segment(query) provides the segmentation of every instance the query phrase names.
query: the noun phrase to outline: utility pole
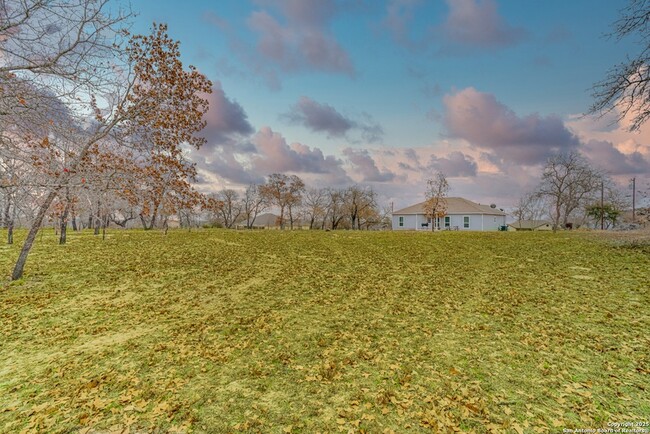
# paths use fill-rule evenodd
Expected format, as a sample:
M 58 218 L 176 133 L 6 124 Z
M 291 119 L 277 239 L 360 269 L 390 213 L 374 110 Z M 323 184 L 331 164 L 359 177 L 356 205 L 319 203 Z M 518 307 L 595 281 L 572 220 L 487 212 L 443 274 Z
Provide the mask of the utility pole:
M 604 230 L 604 182 L 601 182 L 601 206 L 601 230 Z
M 635 195 L 636 191 L 635 184 L 635 177 L 633 177 L 632 180 L 632 221 L 634 224 L 635 220 Z

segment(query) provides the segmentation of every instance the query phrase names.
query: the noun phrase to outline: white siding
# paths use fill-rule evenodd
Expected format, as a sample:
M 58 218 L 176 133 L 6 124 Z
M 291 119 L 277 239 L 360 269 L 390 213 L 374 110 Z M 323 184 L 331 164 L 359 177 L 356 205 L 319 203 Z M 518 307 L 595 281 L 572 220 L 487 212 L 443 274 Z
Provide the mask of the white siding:
M 498 216 L 484 215 L 484 229 L 482 230 L 489 231 L 494 231 L 498 230 L 500 226 L 505 226 L 505 222 L 506 218 L 505 216 Z
M 392 215 L 392 226 L 393 230 L 416 230 L 416 224 L 416 215 Z M 399 218 L 403 216 L 403 226 L 399 226 Z M 423 216 L 417 216 L 419 219 Z
M 506 216 L 502 216 L 473 214 L 450 214 L 450 229 L 477 231 L 496 231 L 501 226 L 505 225 Z M 392 215 L 392 226 L 393 230 L 431 230 L 431 228 L 423 227 L 420 225 L 427 222 L 425 215 Z M 469 228 L 464 228 L 464 217 L 469 216 L 470 224 Z M 399 227 L 399 217 L 403 217 L 404 226 Z M 440 223 L 441 229 L 445 230 L 444 223 L 444 218 L 442 218 Z

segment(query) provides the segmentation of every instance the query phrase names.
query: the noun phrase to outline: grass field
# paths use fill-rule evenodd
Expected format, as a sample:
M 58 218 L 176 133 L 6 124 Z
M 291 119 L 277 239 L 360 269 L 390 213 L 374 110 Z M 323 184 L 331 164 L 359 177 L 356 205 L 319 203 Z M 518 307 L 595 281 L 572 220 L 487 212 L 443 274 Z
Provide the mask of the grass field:
M 650 249 L 611 245 L 576 233 L 392 233 L 203 230 L 195 232 L 110 231 L 105 242 L 89 233 L 69 235 L 69 245 L 59 247 L 52 233 L 45 233 L 29 259 L 25 279 L 0 286 L 0 432 L 179 432 L 215 433 L 240 432 L 453 432 L 562 432 L 563 428 L 604 428 L 608 422 L 650 422 Z M 0 275 L 8 276 L 18 247 L 0 246 Z

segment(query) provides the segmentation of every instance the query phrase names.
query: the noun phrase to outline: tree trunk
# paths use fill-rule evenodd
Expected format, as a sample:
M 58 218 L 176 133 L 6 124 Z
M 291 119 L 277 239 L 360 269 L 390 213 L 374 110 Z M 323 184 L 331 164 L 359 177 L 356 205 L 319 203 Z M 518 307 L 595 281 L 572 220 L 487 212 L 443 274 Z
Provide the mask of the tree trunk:
M 155 225 L 155 223 L 157 219 L 158 204 L 156 202 L 151 219 L 150 225 L 148 229 L 153 229 Z
M 108 223 L 108 215 L 105 215 L 102 220 L 102 240 L 105 240 L 106 236 L 106 230 Z
M 14 221 L 16 210 L 14 205 L 13 210 L 13 215 L 11 208 L 11 199 L 10 195 L 6 195 L 6 203 L 4 211 L 4 217 L 3 226 L 7 228 L 7 244 L 13 244 L 13 235 Z
M 67 220 L 68 208 L 67 204 L 66 207 L 60 219 L 60 233 L 59 244 L 62 245 L 66 244 L 67 228 L 68 221 Z
M 78 231 L 78 228 L 76 218 L 77 218 L 74 209 L 73 209 L 71 213 L 71 220 L 73 231 Z
M 89 213 L 88 222 L 88 229 L 93 229 L 93 220 L 94 216 L 93 216 L 92 212 Z
M 146 226 L 147 225 L 144 215 L 140 213 L 139 215 L 144 229 L 146 230 L 147 229 Z
M 154 209 L 153 213 L 149 222 L 147 222 L 147 220 L 144 214 L 140 213 L 141 222 L 142 222 L 144 230 L 150 230 L 154 228 L 155 222 L 157 218 L 157 212 L 158 204 L 152 204 L 154 205 Z
M 9 220 L 4 222 L 6 223 L 7 228 L 7 244 L 13 244 L 14 240 L 14 223 L 16 216 L 16 208 L 14 205 L 12 212 L 10 213 Z
M 101 202 L 98 198 L 97 205 L 97 211 L 95 219 L 94 234 L 95 236 L 99 235 L 100 230 L 102 225 L 101 222 L 102 222 L 101 215 Z
M 146 217 L 142 214 L 140 214 L 141 221 L 144 230 L 149 230 L 153 229 L 155 220 L 155 214 L 148 222 Z
M 71 202 L 70 204 L 69 190 L 70 189 L 66 188 L 66 204 L 60 219 L 60 233 L 59 244 L 62 245 L 66 244 L 67 229 L 68 219 L 68 215 L 70 210 Z
M 556 210 L 553 228 L 553 232 L 556 232 L 558 228 L 560 219 L 561 211 L 560 204 L 556 205 Z
M 13 219 L 10 219 L 7 223 L 6 221 L 7 227 L 7 244 L 13 244 L 14 239 L 13 232 L 14 227 L 14 223 Z
M 5 206 L 4 213 L 3 227 L 7 227 L 8 228 L 9 223 L 11 219 L 11 214 L 10 210 L 11 206 L 11 198 L 9 194 L 7 194 L 6 197 L 6 202 Z
M 48 210 L 54 199 L 55 199 L 59 191 L 55 190 L 49 193 L 45 201 L 41 206 L 23 245 L 18 259 L 13 270 L 11 279 L 16 280 L 21 278 L 23 274 L 25 264 L 29 253 L 32 247 L 39 229 Z
M 284 228 L 284 207 L 281 207 L 280 216 L 280 229 L 283 230 Z

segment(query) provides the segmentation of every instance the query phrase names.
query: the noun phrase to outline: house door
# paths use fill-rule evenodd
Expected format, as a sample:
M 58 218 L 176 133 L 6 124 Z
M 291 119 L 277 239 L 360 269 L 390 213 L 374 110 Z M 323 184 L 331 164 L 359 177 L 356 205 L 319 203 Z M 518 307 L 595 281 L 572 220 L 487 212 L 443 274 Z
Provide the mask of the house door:
M 440 230 L 440 218 L 438 217 L 437 216 L 434 220 L 434 230 Z M 428 218 L 428 224 L 430 228 L 432 223 L 432 218 Z

